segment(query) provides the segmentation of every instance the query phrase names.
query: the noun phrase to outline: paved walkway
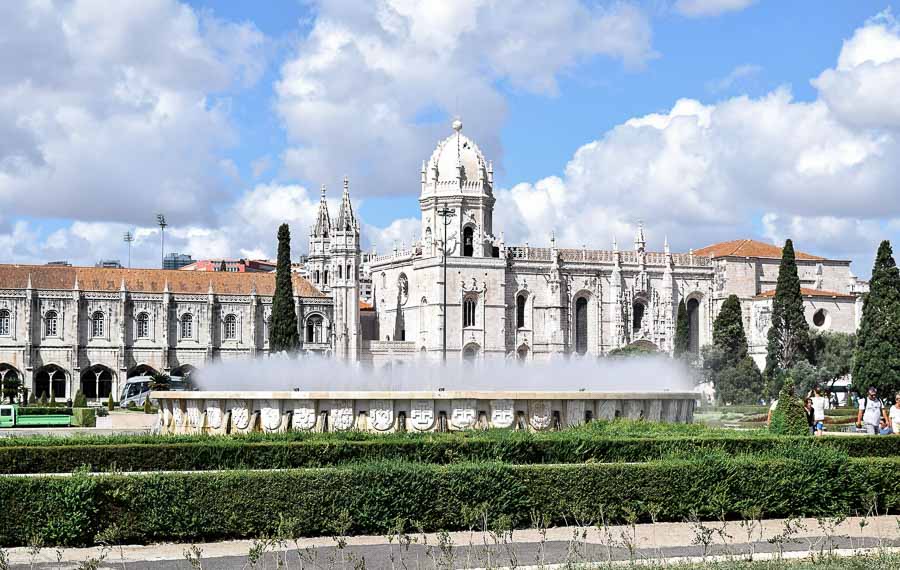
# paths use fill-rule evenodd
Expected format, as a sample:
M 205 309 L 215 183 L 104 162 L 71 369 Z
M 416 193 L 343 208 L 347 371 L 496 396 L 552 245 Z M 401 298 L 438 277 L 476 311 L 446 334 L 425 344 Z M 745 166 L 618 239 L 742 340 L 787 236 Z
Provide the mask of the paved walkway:
M 516 531 L 509 536 L 478 532 L 464 532 L 386 537 L 372 536 L 302 539 L 283 543 L 254 541 L 233 541 L 193 545 L 179 544 L 60 550 L 45 549 L 35 552 L 22 547 L 7 551 L 11 568 L 75 568 L 89 560 L 104 557 L 99 567 L 136 569 L 324 568 L 406 568 L 410 569 L 527 567 L 551 568 L 570 563 L 596 563 L 662 560 L 689 561 L 715 557 L 719 559 L 773 559 L 823 553 L 850 556 L 864 550 L 900 552 L 900 530 L 897 517 L 871 517 L 866 519 L 853 518 L 840 522 L 814 519 L 768 520 L 747 525 L 734 521 L 726 523 L 662 523 L 607 527 L 575 527 Z

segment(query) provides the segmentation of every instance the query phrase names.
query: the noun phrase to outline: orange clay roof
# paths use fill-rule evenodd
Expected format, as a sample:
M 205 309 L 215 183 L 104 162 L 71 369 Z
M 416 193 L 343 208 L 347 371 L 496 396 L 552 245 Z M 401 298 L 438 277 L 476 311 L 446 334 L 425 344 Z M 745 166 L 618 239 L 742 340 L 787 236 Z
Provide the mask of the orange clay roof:
M 750 239 L 740 239 L 710 245 L 694 251 L 694 255 L 712 257 L 724 257 L 731 256 L 781 259 L 782 255 L 782 247 Z M 824 260 L 824 258 L 795 250 L 795 258 L 802 260 Z
M 373 306 L 370 304 L 363 301 L 359 301 L 359 309 L 362 310 L 373 310 Z
M 213 272 L 199 272 L 174 270 L 77 267 L 30 265 L 0 265 L 0 289 L 24 289 L 30 277 L 34 289 L 73 290 L 77 276 L 79 289 L 85 291 L 119 291 L 123 278 L 128 291 L 158 293 L 163 292 L 167 282 L 170 293 L 206 294 L 211 286 L 215 294 L 250 295 L 255 285 L 256 293 L 263 296 L 273 296 L 275 287 L 275 273 Z M 292 274 L 294 294 L 303 297 L 321 297 L 325 296 L 307 280 L 296 274 Z
M 805 288 L 800 288 L 801 295 L 812 297 L 830 297 L 852 298 L 853 295 L 846 293 L 842 293 L 830 291 Z M 766 291 L 756 296 L 756 298 L 771 298 L 775 296 L 776 290 L 772 290 Z

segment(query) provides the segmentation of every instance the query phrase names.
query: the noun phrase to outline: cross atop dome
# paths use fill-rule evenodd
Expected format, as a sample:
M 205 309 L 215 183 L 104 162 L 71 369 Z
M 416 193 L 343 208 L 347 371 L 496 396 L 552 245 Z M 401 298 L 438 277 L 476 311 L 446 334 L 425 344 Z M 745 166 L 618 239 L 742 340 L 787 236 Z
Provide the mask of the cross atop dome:
M 458 118 L 455 118 L 451 124 L 451 127 L 454 131 L 459 132 L 462 130 L 462 126 L 463 126 L 461 119 L 457 117 Z

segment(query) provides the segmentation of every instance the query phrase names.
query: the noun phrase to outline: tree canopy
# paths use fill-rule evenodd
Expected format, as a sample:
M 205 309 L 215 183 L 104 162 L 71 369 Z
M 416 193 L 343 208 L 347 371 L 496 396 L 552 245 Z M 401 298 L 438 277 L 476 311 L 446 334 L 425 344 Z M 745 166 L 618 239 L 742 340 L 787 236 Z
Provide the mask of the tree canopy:
M 767 338 L 766 378 L 769 385 L 769 392 L 771 396 L 779 391 L 784 373 L 802 360 L 808 360 L 807 353 L 809 338 L 809 326 L 806 320 L 792 241 L 788 239 L 784 245 L 772 307 L 771 322 Z
M 703 348 L 703 365 L 706 376 L 713 384 L 718 401 L 727 404 L 744 404 L 755 403 L 763 392 L 763 383 L 761 373 L 753 360 L 748 354 L 748 347 L 743 325 L 742 311 L 740 301 L 736 295 L 730 295 L 723 304 L 713 324 L 713 345 Z

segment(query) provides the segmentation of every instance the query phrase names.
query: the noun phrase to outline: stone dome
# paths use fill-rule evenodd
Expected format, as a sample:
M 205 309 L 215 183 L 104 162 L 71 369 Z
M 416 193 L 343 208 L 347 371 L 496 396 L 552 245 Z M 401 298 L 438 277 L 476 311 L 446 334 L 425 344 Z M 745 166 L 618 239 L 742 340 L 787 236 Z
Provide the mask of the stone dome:
M 474 184 L 482 185 L 486 193 L 490 193 L 491 167 L 486 161 L 482 153 L 474 141 L 462 134 L 462 122 L 458 119 L 453 121 L 452 126 L 454 133 L 439 143 L 427 163 L 425 173 L 425 180 L 428 186 L 435 187 L 457 186 L 460 181 L 460 165 L 462 168 L 462 182 L 464 187 L 470 187 Z

